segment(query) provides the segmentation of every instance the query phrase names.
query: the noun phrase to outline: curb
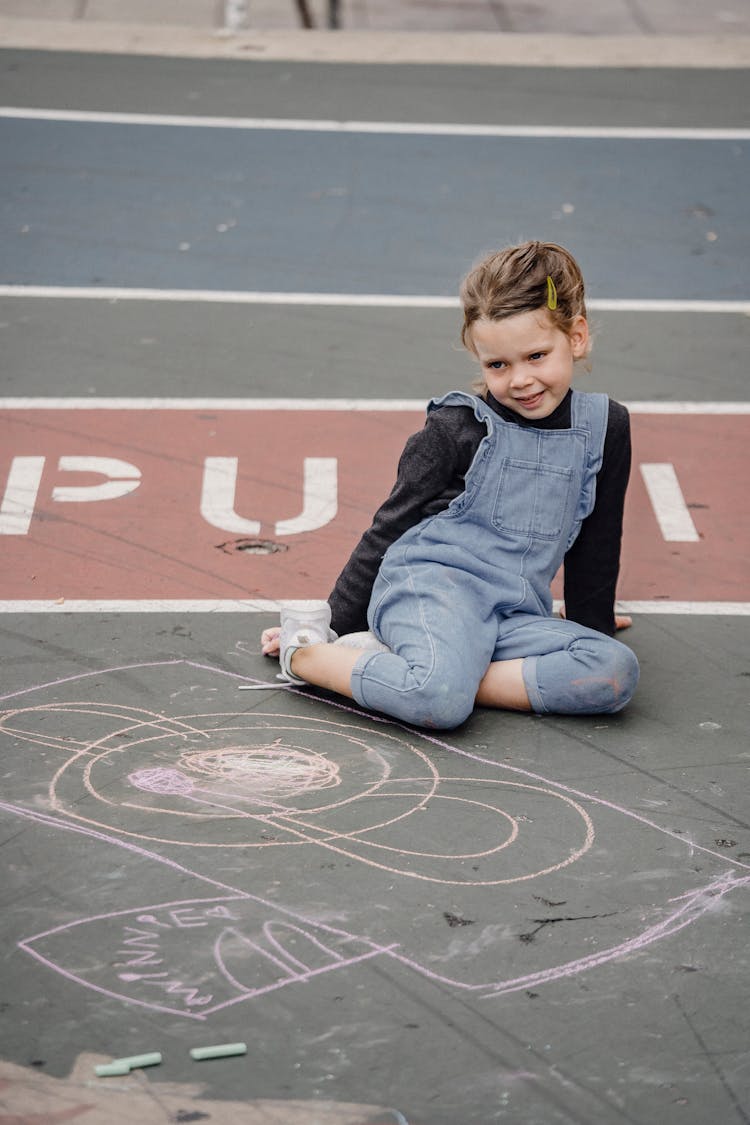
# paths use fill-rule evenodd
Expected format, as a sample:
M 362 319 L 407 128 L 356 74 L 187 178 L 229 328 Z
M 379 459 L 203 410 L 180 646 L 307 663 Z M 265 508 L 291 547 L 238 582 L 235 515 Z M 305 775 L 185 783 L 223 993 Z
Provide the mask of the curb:
M 409 64 L 587 68 L 602 67 L 649 67 L 743 69 L 750 67 L 750 36 L 579 36 L 494 33 L 391 32 L 298 30 L 228 33 L 208 28 L 176 26 L 12 18 L 0 18 L 0 48 L 149 55 L 192 58 L 257 59 L 341 63 Z

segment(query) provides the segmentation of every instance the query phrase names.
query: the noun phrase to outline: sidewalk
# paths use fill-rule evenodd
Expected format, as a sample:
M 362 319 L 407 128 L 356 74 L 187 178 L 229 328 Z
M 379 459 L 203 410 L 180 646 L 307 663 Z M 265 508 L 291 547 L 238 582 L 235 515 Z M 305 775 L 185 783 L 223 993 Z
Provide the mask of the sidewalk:
M 697 0 L 476 0 L 149 0 L 0 0 L 0 46 L 33 49 L 74 50 L 196 56 L 252 57 L 372 62 L 429 62 L 518 65 L 744 67 L 750 65 L 750 0 L 726 0 L 716 6 Z M 338 30 L 328 30 L 331 7 L 338 10 Z M 306 11 L 314 30 L 304 30 L 301 20 Z
M 331 9 L 338 10 L 341 30 L 420 32 L 469 32 L 533 34 L 657 36 L 668 35 L 734 36 L 750 34 L 750 0 L 726 0 L 715 5 L 698 0 L 551 0 L 395 0 L 273 0 L 0 0 L 0 17 L 93 23 L 111 22 L 211 28 L 242 19 L 248 29 L 293 29 L 302 27 L 302 13 L 306 8 L 316 28 L 326 29 Z

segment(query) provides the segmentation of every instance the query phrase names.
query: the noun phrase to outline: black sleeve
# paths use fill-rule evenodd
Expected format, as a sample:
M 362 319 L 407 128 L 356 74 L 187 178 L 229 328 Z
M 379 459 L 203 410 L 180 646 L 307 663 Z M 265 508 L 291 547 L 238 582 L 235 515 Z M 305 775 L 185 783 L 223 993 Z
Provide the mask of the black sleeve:
M 470 463 L 471 443 L 461 439 L 462 428 L 457 432 L 458 415 L 474 415 L 470 409 L 452 408 L 434 411 L 428 415 L 423 429 L 408 439 L 399 462 L 396 482 L 388 498 L 377 511 L 369 528 L 363 535 L 337 580 L 328 600 L 332 611 L 332 628 L 340 635 L 367 629 L 367 611 L 373 585 L 385 551 L 404 532 L 423 518 L 445 508 L 451 496 L 461 491 L 461 483 Z
M 630 421 L 627 408 L 610 400 L 608 425 L 605 440 L 602 465 L 597 475 L 595 507 L 583 523 L 578 538 L 566 555 L 564 571 L 564 595 L 566 616 L 570 619 L 611 636 L 615 633 L 614 606 L 620 561 L 624 500 L 630 473 L 631 459 Z

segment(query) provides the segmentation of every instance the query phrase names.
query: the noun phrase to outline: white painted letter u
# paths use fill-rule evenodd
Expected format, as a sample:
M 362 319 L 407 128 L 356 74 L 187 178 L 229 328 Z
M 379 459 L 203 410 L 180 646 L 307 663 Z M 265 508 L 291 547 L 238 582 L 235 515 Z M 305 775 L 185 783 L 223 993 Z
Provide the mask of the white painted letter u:
M 207 457 L 205 461 L 200 509 L 202 517 L 211 525 L 225 531 L 246 535 L 257 536 L 262 528 L 260 522 L 240 516 L 235 512 L 235 501 L 238 465 L 238 459 L 229 457 Z M 337 458 L 305 458 L 303 473 L 303 503 L 301 513 L 294 518 L 278 521 L 275 525 L 275 535 L 283 536 L 316 530 L 331 522 L 337 514 Z

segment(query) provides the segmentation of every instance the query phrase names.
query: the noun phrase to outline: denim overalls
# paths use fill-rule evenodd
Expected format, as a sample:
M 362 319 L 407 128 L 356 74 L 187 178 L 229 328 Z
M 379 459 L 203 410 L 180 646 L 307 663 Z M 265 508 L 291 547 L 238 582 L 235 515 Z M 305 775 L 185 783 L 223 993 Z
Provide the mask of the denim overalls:
M 550 584 L 595 502 L 596 475 L 601 465 L 608 418 L 608 396 L 572 391 L 570 429 L 548 430 L 508 422 L 478 397 L 455 391 L 429 403 L 428 411 L 468 404 L 487 429 L 465 479 L 465 490 L 442 512 L 419 521 L 388 548 L 374 584 L 367 617 L 371 630 L 391 648 L 391 653 L 364 653 L 352 675 L 352 693 L 360 704 L 422 726 L 453 727 L 470 715 L 479 683 L 491 661 L 524 657 L 523 678 L 533 710 L 569 713 L 618 711 L 628 701 L 637 681 L 637 663 L 630 649 L 596 631 L 553 617 Z

